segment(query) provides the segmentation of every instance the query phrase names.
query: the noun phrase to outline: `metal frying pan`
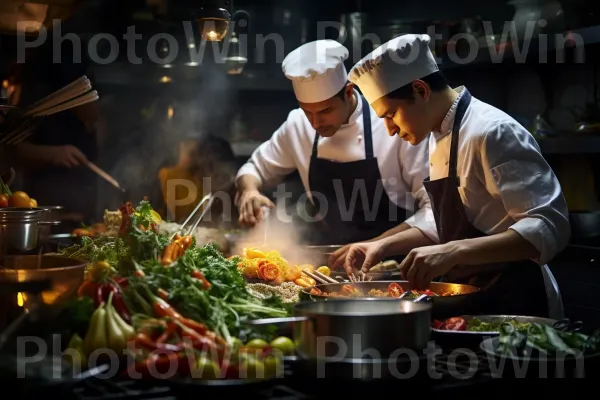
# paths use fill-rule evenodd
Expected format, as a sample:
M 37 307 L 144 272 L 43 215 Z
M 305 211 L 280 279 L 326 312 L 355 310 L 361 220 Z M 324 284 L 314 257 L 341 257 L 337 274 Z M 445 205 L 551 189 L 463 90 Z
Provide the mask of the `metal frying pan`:
M 470 285 L 433 282 L 430 285 L 429 290 L 439 294 L 447 292 L 454 293 L 450 296 L 431 297 L 433 305 L 433 318 L 447 318 L 458 315 L 464 314 L 467 304 L 480 292 L 480 288 Z M 372 289 L 377 289 L 386 292 L 389 285 L 393 282 L 397 283 L 405 290 L 410 290 L 408 281 L 397 280 L 399 281 L 371 281 L 348 283 L 341 283 L 319 284 L 314 287 L 326 293 L 339 292 L 345 284 L 349 284 L 364 293 L 365 297 L 355 297 L 361 299 L 368 298 L 367 293 Z M 339 297 L 330 297 L 326 295 L 310 294 L 311 288 L 305 288 L 300 293 L 300 301 L 320 301 L 332 299 L 339 299 Z M 341 297 L 346 300 L 349 297 Z

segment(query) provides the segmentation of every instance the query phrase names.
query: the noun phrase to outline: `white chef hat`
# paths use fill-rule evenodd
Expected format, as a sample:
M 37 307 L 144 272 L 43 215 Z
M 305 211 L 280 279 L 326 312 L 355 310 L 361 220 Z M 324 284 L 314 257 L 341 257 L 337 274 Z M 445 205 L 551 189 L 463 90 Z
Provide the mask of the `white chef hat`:
M 349 57 L 349 52 L 345 47 L 335 40 L 317 40 L 303 45 L 289 53 L 283 61 L 282 69 L 286 77 L 291 80 L 297 100 L 304 103 L 316 103 L 329 99 L 341 91 L 346 84 L 348 77 L 344 62 Z
M 420 35 L 408 34 L 399 36 L 380 46 L 356 64 L 350 71 L 349 80 L 357 85 L 367 100 L 371 104 L 385 95 L 416 80 L 420 79 L 439 70 L 434 57 L 429 48 L 430 37 L 425 34 Z

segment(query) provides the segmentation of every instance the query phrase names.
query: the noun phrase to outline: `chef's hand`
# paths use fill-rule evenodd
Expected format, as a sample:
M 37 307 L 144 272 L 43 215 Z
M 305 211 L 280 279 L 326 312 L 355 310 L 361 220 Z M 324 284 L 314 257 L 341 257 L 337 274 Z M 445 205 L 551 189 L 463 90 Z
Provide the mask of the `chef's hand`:
M 343 268 L 348 253 L 350 249 L 355 243 L 351 243 L 346 245 L 345 245 L 331 254 L 328 259 L 328 266 L 332 269 L 339 269 Z M 371 243 L 376 240 L 366 240 L 368 241 L 361 242 L 361 244 Z
M 274 208 L 275 206 L 270 200 L 258 191 L 252 190 L 251 190 L 236 194 L 236 203 L 238 207 L 240 216 L 239 220 L 242 225 L 253 226 L 263 219 L 262 211 L 262 207 L 265 206 L 269 208 Z
M 352 244 L 348 251 L 345 259 L 344 268 L 349 276 L 353 275 L 358 276 L 361 272 L 366 273 L 375 265 L 382 261 L 384 254 L 384 247 L 381 241 L 377 241 L 373 242 Z
M 452 247 L 446 244 L 421 247 L 411 250 L 400 265 L 403 278 L 409 282 L 412 288 L 419 290 L 424 290 L 428 288 L 433 279 L 444 275 L 458 264 L 457 253 Z
M 47 162 L 59 166 L 70 168 L 84 164 L 88 162 L 87 158 L 77 147 L 70 145 L 66 145 L 62 146 L 45 146 L 44 150 L 41 153 Z

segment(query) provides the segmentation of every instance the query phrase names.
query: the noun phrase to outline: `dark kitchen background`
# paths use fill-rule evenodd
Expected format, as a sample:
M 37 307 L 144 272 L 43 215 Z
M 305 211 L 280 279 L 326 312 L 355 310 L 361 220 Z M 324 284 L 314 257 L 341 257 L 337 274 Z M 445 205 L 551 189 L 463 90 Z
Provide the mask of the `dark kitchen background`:
M 55 127 L 75 142 L 89 147 L 88 157 L 120 182 L 134 203 L 146 196 L 155 204 L 162 203 L 157 171 L 176 162 L 180 140 L 211 134 L 228 140 L 240 166 L 258 144 L 267 139 L 297 104 L 290 84 L 281 73 L 281 60 L 290 51 L 305 42 L 315 40 L 325 20 L 342 29 L 326 28 L 325 36 L 342 41 L 351 51 L 347 67 L 374 48 L 369 39 L 354 47 L 360 37 L 375 33 L 382 43 L 401 33 L 427 33 L 427 28 L 434 25 L 441 38 L 435 41 L 434 52 L 442 59 L 441 69 L 454 86 L 465 84 L 475 96 L 508 112 L 532 131 L 559 178 L 573 215 L 572 245 L 551 264 L 562 290 L 569 317 L 600 327 L 600 264 L 596 262 L 595 248 L 600 249 L 600 134 L 600 106 L 598 85 L 600 34 L 600 19 L 595 1 L 573 0 L 460 1 L 306 0 L 236 0 L 229 9 L 248 11 L 250 23 L 237 33 L 248 38 L 245 64 L 233 60 L 224 64 L 215 64 L 210 45 L 200 61 L 190 58 L 189 45 L 201 45 L 193 18 L 203 1 L 167 0 L 55 0 L 24 1 L 2 0 L 0 4 L 0 76 L 4 98 L 27 104 L 51 92 L 30 93 L 24 89 L 31 80 L 58 79 L 65 84 L 86 73 L 101 96 L 92 110 L 95 136 L 87 139 L 68 118 Z M 94 174 L 81 173 L 78 189 L 65 190 L 59 180 L 51 181 L 55 192 L 85 204 L 86 222 L 100 221 L 105 209 L 115 210 L 123 200 L 121 194 Z M 51 30 L 44 45 L 65 58 L 57 65 L 39 49 L 28 49 L 24 65 L 19 63 L 17 21 L 28 21 L 29 29 L 52 25 L 52 20 L 61 19 L 62 44 Z M 511 45 L 511 38 L 501 37 L 506 22 L 513 22 L 521 38 L 528 20 L 536 27 L 524 60 Z M 448 57 L 448 49 L 454 47 L 459 55 L 466 57 L 465 41 L 448 42 L 449 35 L 468 32 L 480 45 L 475 60 L 464 65 Z M 178 56 L 167 65 L 155 63 L 147 54 L 149 45 L 161 58 L 173 43 L 148 41 L 153 35 L 167 32 L 177 38 Z M 141 39 L 135 41 L 135 55 L 141 59 L 135 64 L 123 36 L 132 25 Z M 27 187 L 36 174 L 27 174 L 28 160 L 17 171 L 15 185 Z M 74 61 L 72 40 L 81 42 L 82 60 L 97 50 L 96 58 L 81 65 Z M 489 50 L 505 52 L 501 62 L 492 62 Z M 193 44 L 184 27 L 186 20 L 196 36 Z M 295 176 L 289 178 L 289 187 L 302 190 Z M 118 47 L 118 57 L 107 63 L 101 61 L 110 55 Z M 257 44 L 256 35 L 264 35 L 266 45 Z M 109 34 L 118 39 L 112 43 L 100 34 Z M 52 144 L 52 139 L 33 138 L 41 143 Z M 235 52 L 235 46 L 229 41 L 229 52 Z M 25 40 L 35 41 L 36 33 Z M 28 56 L 35 50 L 39 56 Z

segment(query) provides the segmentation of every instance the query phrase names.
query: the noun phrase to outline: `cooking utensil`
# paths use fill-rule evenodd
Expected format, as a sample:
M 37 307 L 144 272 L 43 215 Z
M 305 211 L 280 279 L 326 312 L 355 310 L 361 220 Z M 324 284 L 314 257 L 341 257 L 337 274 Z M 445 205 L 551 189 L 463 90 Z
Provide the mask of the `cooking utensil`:
M 58 222 L 44 220 L 45 210 L 37 208 L 18 208 L 0 208 L 0 257 L 6 254 L 21 253 L 31 251 L 38 247 L 39 227 L 46 225 L 54 225 Z
M 47 243 L 51 238 L 52 226 L 58 225 L 62 222 L 58 219 L 60 214 L 64 208 L 61 206 L 38 206 L 39 209 L 45 210 L 43 222 L 45 222 L 38 227 L 39 242 L 43 243 Z
M 83 261 L 62 256 L 46 255 L 26 255 L 24 256 L 6 256 L 0 272 L 0 285 L 7 284 L 14 284 L 20 282 L 33 282 L 49 280 L 51 287 L 39 294 L 27 293 L 21 293 L 17 296 L 13 293 L 4 294 L 0 295 L 0 302 L 3 306 L 0 310 L 0 327 L 5 319 L 11 320 L 15 318 L 32 304 L 38 304 L 40 308 L 40 315 L 44 318 L 52 318 L 60 312 L 66 304 L 77 296 L 77 291 L 84 279 L 84 274 L 87 263 Z
M 431 334 L 431 313 L 432 307 L 430 303 L 416 303 L 402 300 L 398 301 L 386 299 L 371 299 L 349 300 L 348 299 L 324 302 L 304 302 L 294 305 L 294 317 L 263 319 L 248 322 L 253 325 L 263 325 L 293 323 L 294 337 L 298 358 L 304 359 L 330 361 L 370 359 L 374 358 L 383 359 L 392 358 L 404 349 L 422 350 L 426 348 Z
M 93 163 L 88 161 L 86 165 L 90 169 L 105 180 L 115 187 L 125 193 L 125 189 L 123 189 L 116 179 L 100 168 Z
M 475 286 L 449 283 L 431 282 L 429 289 L 436 293 L 452 292 L 456 294 L 452 296 L 446 296 L 432 297 L 433 311 L 433 317 L 440 319 L 459 315 L 464 312 L 464 308 L 471 301 L 476 301 L 480 289 Z M 408 281 L 368 281 L 351 283 L 351 285 L 359 290 L 366 295 L 370 290 L 375 289 L 387 292 L 388 286 L 393 282 L 397 283 L 406 291 L 410 290 Z M 311 288 L 306 288 L 300 291 L 300 301 L 321 301 L 335 299 L 340 299 L 340 297 L 329 297 L 325 295 L 310 294 Z M 325 293 L 339 292 L 346 283 L 329 283 L 327 284 L 319 284 L 314 287 Z M 352 297 L 350 300 L 364 299 L 369 297 Z
M 16 145 L 31 135 L 42 120 L 47 116 L 98 100 L 99 98 L 97 91 L 91 91 L 91 83 L 87 77 L 83 76 L 63 88 L 24 108 L 2 106 L 2 110 L 3 114 L 0 123 L 0 144 Z
M 171 236 L 172 241 L 176 235 L 181 232 L 185 232 L 184 235 L 189 235 L 194 232 L 200 222 L 208 211 L 211 205 L 214 198 L 211 192 L 203 197 L 193 211 L 183 223 L 178 231 L 174 232 Z M 202 211 L 200 215 L 194 224 L 188 228 L 186 227 L 192 219 L 206 202 L 208 202 L 207 206 Z

